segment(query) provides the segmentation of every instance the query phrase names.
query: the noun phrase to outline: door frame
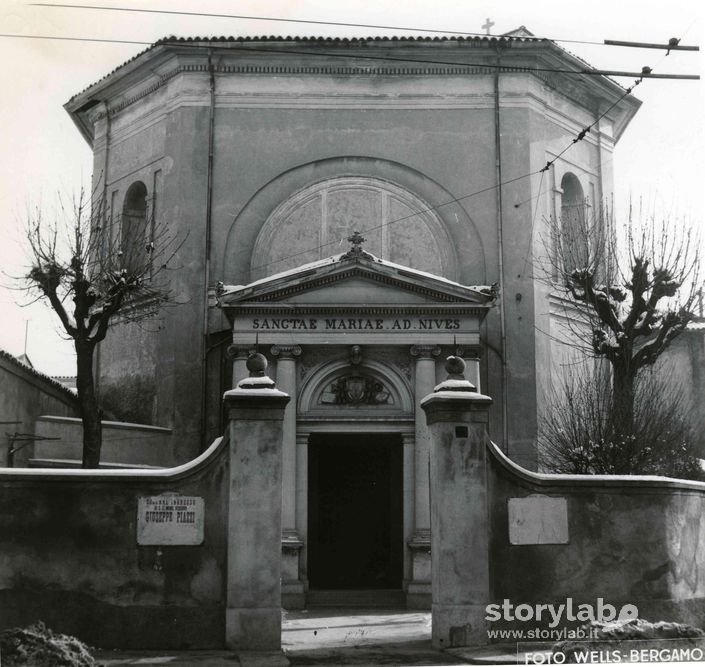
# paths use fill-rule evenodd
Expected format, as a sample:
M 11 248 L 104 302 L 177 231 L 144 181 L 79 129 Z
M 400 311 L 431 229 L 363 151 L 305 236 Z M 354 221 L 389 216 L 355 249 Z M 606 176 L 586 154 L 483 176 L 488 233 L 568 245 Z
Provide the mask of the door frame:
M 299 559 L 299 576 L 304 585 L 305 592 L 309 589 L 308 574 L 308 495 L 309 491 L 308 468 L 309 443 L 311 434 L 332 434 L 337 433 L 356 434 L 399 434 L 402 442 L 402 524 L 403 550 L 402 590 L 406 591 L 408 583 L 411 579 L 411 558 L 407 544 L 413 538 L 415 508 L 415 420 L 411 418 L 390 418 L 377 420 L 367 419 L 358 420 L 348 419 L 299 421 L 297 425 L 296 488 L 296 521 L 298 534 L 303 544 Z

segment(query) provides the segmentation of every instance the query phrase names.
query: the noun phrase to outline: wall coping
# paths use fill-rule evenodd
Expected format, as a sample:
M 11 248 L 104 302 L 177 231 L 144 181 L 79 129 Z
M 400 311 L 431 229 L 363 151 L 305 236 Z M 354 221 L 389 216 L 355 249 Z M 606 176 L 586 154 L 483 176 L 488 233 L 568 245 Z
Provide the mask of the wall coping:
M 37 468 L 10 468 L 0 469 L 0 483 L 15 481 L 81 481 L 85 482 L 96 481 L 121 481 L 142 482 L 146 481 L 157 482 L 161 481 L 172 482 L 195 474 L 204 468 L 216 458 L 225 447 L 229 439 L 225 436 L 220 436 L 207 449 L 198 456 L 185 464 L 170 468 L 148 469 L 75 469 Z
M 496 463 L 513 477 L 530 484 L 548 490 L 553 489 L 557 491 L 574 490 L 582 490 L 596 492 L 606 492 L 621 489 L 636 490 L 645 489 L 660 491 L 690 491 L 705 494 L 705 482 L 691 481 L 652 475 L 596 475 L 578 474 L 540 473 L 527 470 L 513 461 L 504 454 L 495 443 L 487 439 L 487 449 Z
M 144 424 L 102 420 L 102 426 L 118 430 L 137 430 L 157 432 L 167 434 L 172 434 L 172 429 L 170 428 Z M 50 415 L 40 415 L 36 421 L 82 425 L 82 420 L 79 418 Z
M 72 467 L 75 469 L 81 469 L 81 461 L 76 459 L 54 458 L 30 458 L 29 462 L 34 463 L 33 469 L 42 469 L 42 463 L 51 468 L 63 468 Z M 134 464 L 115 462 L 107 462 L 101 461 L 98 468 L 134 469 L 141 469 L 164 470 L 164 466 L 158 466 L 143 464 Z

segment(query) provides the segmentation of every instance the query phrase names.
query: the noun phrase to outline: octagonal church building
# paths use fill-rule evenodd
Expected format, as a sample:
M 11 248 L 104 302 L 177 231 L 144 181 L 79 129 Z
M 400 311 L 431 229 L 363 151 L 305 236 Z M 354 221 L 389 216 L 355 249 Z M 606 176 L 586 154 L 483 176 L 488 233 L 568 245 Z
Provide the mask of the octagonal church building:
M 536 470 L 536 426 L 554 369 L 564 353 L 553 337 L 561 316 L 560 300 L 538 268 L 546 251 L 547 221 L 577 207 L 593 208 L 613 193 L 612 157 L 615 146 L 640 102 L 566 50 L 521 28 L 501 38 L 168 38 L 159 41 L 71 99 L 65 106 L 94 153 L 94 187 L 107 202 L 105 225 L 113 248 L 165 226 L 182 241 L 169 282 L 175 304 L 147 322 L 116 321 L 99 351 L 97 374 L 100 395 L 126 398 L 123 412 L 117 399 L 116 418 L 172 428 L 172 465 L 194 458 L 225 429 L 221 394 L 246 375 L 245 360 L 254 347 L 267 356 L 270 375 L 292 398 L 284 418 L 283 603 L 292 607 L 340 591 L 387 591 L 413 607 L 430 605 L 430 563 L 427 426 L 418 402 L 440 381 L 444 359 L 453 352 L 465 357 L 470 381 L 493 398 L 489 427 L 492 439 L 517 463 Z M 579 142 L 572 142 L 587 125 L 591 129 Z

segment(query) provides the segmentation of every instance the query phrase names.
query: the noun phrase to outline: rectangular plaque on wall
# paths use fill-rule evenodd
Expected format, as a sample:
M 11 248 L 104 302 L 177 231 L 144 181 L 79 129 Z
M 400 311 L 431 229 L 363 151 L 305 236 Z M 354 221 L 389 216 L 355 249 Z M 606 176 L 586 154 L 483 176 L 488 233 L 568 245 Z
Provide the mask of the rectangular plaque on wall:
M 200 497 L 179 495 L 169 493 L 156 496 L 142 497 L 138 498 L 137 545 L 198 545 L 203 543 L 204 537 L 204 499 Z
M 567 499 L 562 497 L 552 497 L 540 495 L 532 495 L 525 497 L 508 499 L 509 542 L 514 545 L 567 544 L 569 539 Z

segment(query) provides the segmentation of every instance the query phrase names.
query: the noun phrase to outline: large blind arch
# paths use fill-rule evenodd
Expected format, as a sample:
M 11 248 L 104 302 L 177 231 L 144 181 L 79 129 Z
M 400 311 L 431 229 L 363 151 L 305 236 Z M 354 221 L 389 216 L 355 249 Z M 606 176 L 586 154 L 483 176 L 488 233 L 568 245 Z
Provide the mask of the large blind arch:
M 444 224 L 428 203 L 412 192 L 384 179 L 365 176 L 337 176 L 308 185 L 287 198 L 274 209 L 263 225 L 255 241 L 251 262 L 251 276 L 254 280 L 347 250 L 349 245 L 345 239 L 356 229 L 366 237 L 365 249 L 376 255 L 394 262 L 457 280 L 457 258 Z

